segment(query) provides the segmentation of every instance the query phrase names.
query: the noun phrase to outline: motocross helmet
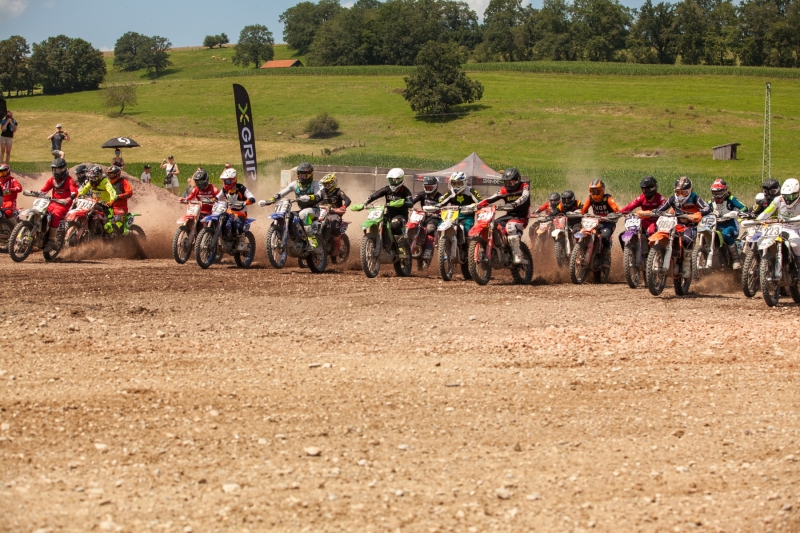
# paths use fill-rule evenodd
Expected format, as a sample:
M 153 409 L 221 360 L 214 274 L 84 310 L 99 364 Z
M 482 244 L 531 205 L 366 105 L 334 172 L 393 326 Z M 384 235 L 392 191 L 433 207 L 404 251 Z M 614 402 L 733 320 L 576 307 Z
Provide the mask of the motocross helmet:
M 389 187 L 392 192 L 395 192 L 403 185 L 405 176 L 404 171 L 400 168 L 392 168 L 387 174 L 386 178 L 389 184 Z
M 465 191 L 466 187 L 466 177 L 465 173 L 461 172 L 454 172 L 449 178 L 449 187 L 453 194 L 461 194 Z
M 645 176 L 640 182 L 640 187 L 646 199 L 650 200 L 654 197 L 657 192 L 657 183 L 656 179 L 652 176 Z
M 197 188 L 202 190 L 206 188 L 209 183 L 209 179 L 207 171 L 201 168 L 194 173 L 192 180 L 193 179 Z
M 6 164 L 0 164 L 0 178 L 5 178 L 10 175 L 10 167 Z
M 727 184 L 725 180 L 721 179 L 716 179 L 711 186 L 711 192 L 715 203 L 720 203 L 727 197 L 729 192 Z
M 517 186 L 521 180 L 521 176 L 517 168 L 513 167 L 505 169 L 500 179 L 505 183 L 505 185 L 512 188 Z
M 88 167 L 84 164 L 80 164 L 75 168 L 75 172 L 76 176 L 79 180 L 83 180 L 88 170 Z
M 335 173 L 328 173 L 320 180 L 320 184 L 323 189 L 328 192 L 333 192 L 337 187 L 337 178 Z
M 223 188 L 226 193 L 228 193 L 233 190 L 236 186 L 237 182 L 237 171 L 233 168 L 229 168 L 224 170 L 220 177 L 223 184 Z
M 308 186 L 313 180 L 313 174 L 314 170 L 312 165 L 307 162 L 301 162 L 297 167 L 297 171 L 296 171 L 299 183 L 304 186 Z
M 759 206 L 764 205 L 764 206 L 768 205 L 768 202 L 766 196 L 763 192 L 756 194 L 754 201 L 756 206 Z
M 566 190 L 561 193 L 561 201 L 563 209 L 565 212 L 573 210 L 576 204 L 575 195 L 572 190 Z
M 438 179 L 433 176 L 425 176 L 423 179 L 423 188 L 426 194 L 431 194 L 435 192 L 438 188 Z
M 95 165 L 89 169 L 88 173 L 87 173 L 90 184 L 95 187 L 99 185 L 103 178 L 103 171 L 101 166 Z
M 599 179 L 595 179 L 590 183 L 589 190 L 592 201 L 598 202 L 602 201 L 605 194 L 605 185 L 603 181 Z
M 555 192 L 554 192 L 549 195 L 548 200 L 549 206 L 552 211 L 557 210 L 560 202 L 561 201 L 561 197 L 559 193 Z
M 775 178 L 770 178 L 762 183 L 762 190 L 767 200 L 771 201 L 771 200 L 780 195 L 780 183 Z
M 692 193 L 692 182 L 689 178 L 684 176 L 676 180 L 674 184 L 674 193 L 676 206 L 681 207 Z
M 115 165 L 112 165 L 107 172 L 108 177 L 111 183 L 116 183 L 120 179 L 121 175 L 121 168 Z
M 54 183 L 57 189 L 58 188 L 62 187 L 69 176 L 69 174 L 67 166 L 67 162 L 62 158 L 57 158 L 51 163 L 51 168 L 53 172 Z
M 785 181 L 782 186 L 780 191 L 783 198 L 788 207 L 794 207 L 800 197 L 800 183 L 797 179 L 791 178 Z

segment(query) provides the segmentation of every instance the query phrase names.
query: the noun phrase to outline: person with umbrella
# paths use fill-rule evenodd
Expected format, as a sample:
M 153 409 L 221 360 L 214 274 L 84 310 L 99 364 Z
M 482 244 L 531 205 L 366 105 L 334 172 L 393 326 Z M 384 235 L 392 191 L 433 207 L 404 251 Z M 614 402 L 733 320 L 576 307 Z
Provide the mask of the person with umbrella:
M 115 154 L 114 158 L 112 158 L 110 167 L 111 166 L 116 166 L 120 168 L 121 169 L 125 169 L 125 164 L 124 160 L 121 156 L 121 150 L 118 148 L 115 149 Z

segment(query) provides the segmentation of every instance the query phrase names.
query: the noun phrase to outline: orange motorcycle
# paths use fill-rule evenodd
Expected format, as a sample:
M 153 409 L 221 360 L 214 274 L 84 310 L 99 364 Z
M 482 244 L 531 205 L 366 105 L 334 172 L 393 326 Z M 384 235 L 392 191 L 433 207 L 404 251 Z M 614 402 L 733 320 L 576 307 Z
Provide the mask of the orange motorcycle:
M 688 295 L 693 273 L 690 271 L 688 276 L 684 276 L 684 264 L 692 270 L 692 262 L 683 260 L 690 251 L 684 249 L 682 237 L 687 227 L 681 221 L 695 223 L 699 222 L 702 217 L 701 213 L 685 214 L 641 212 L 639 216 L 650 216 L 658 218 L 656 225 L 657 230 L 648 239 L 650 250 L 647 259 L 645 274 L 648 288 L 652 295 L 657 296 L 663 292 L 668 277 L 672 277 L 675 293 L 680 296 Z

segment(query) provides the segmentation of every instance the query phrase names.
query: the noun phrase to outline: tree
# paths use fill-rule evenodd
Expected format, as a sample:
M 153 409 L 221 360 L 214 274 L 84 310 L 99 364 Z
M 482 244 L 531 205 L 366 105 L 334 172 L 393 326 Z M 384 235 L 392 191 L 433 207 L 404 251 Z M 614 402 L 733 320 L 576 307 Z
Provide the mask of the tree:
M 675 7 L 671 4 L 661 2 L 654 6 L 651 0 L 647 0 L 639 11 L 636 22 L 632 27 L 627 42 L 627 46 L 632 55 L 635 62 L 646 63 L 674 64 L 677 56 L 678 44 L 678 36 L 675 28 L 676 22 Z
M 676 6 L 676 28 L 679 35 L 679 52 L 681 56 L 681 63 L 686 64 L 699 64 L 702 60 L 705 54 L 705 36 L 707 28 L 705 17 L 702 8 L 693 0 L 685 0 Z
M 461 65 L 461 59 L 456 43 L 444 44 L 429 40 L 421 49 L 416 59 L 416 71 L 403 79 L 407 87 L 403 95 L 417 114 L 433 114 L 448 113 L 456 105 L 475 102 L 482 98 L 484 88 L 480 82 L 468 78 L 463 71 Z
M 25 80 L 29 78 L 29 72 L 28 65 L 30 50 L 29 46 L 24 38 L 20 36 L 11 36 L 10 38 L 0 41 L 0 92 L 6 91 L 10 97 L 11 90 L 15 90 L 18 95 L 21 90 L 27 90 Z
M 360 0 L 351 8 L 342 10 L 331 20 L 327 22 L 317 31 L 308 56 L 309 65 L 318 66 L 363 65 L 378 64 L 380 50 L 376 24 L 377 15 L 379 4 L 373 0 Z
M 118 80 L 107 81 L 105 86 L 100 95 L 103 107 L 108 108 L 120 107 L 119 115 L 122 115 L 126 106 L 133 106 L 137 104 L 137 87 L 134 83 L 128 82 L 114 83 Z
M 706 64 L 715 65 L 722 65 L 733 64 L 735 59 L 732 54 L 735 47 L 738 35 L 738 22 L 736 16 L 736 9 L 730 0 L 714 0 L 710 10 L 706 12 L 706 32 L 704 37 L 705 59 Z
M 245 67 L 253 62 L 255 68 L 259 68 L 263 62 L 271 60 L 274 56 L 274 51 L 273 47 L 274 43 L 273 36 L 266 26 L 260 25 L 252 25 L 244 27 L 240 34 L 238 42 L 235 46 L 235 50 L 233 58 L 233 63 L 240 66 Z
M 150 37 L 142 63 L 143 68 L 147 70 L 149 74 L 155 73 L 156 76 L 159 76 L 163 70 L 172 65 L 172 63 L 169 59 L 169 52 L 173 44 L 166 38 L 158 36 Z
M 471 51 L 481 42 L 483 37 L 477 14 L 466 2 L 446 1 L 441 4 L 440 17 L 444 26 L 445 30 L 439 40 L 443 42 L 454 41 L 459 45 Z
M 203 46 L 212 49 L 216 47 L 222 48 L 224 45 L 229 43 L 229 39 L 225 33 L 222 33 L 218 35 L 209 35 L 204 38 Z
M 33 52 L 30 59 L 30 67 L 35 73 L 37 82 L 41 84 L 44 94 L 59 94 L 87 90 L 96 90 L 105 77 L 106 67 L 102 52 L 93 48 L 91 44 L 80 38 L 71 39 L 63 34 L 38 43 L 33 44 Z
M 440 18 L 441 4 L 438 0 L 394 0 L 382 4 L 378 10 L 378 15 L 376 21 L 377 31 L 380 41 L 380 54 L 382 63 L 393 65 L 413 65 L 422 46 L 430 40 L 438 40 L 445 29 Z
M 770 30 L 773 25 L 777 23 L 781 16 L 780 10 L 777 4 L 771 0 L 744 0 L 739 6 L 738 11 L 739 33 L 739 54 L 742 65 L 761 66 L 767 64 L 772 46 L 772 36 Z
M 625 44 L 631 22 L 631 14 L 629 9 L 619 4 L 618 0 L 575 0 L 573 4 L 572 26 L 576 49 L 579 59 L 595 61 L 615 61 L 617 52 L 625 49 Z
M 308 1 L 299 3 L 283 12 L 279 19 L 284 25 L 283 37 L 288 46 L 302 55 L 307 54 L 317 32 L 322 25 L 333 18 L 343 9 L 337 0 L 319 0 L 318 5 Z
M 127 71 L 135 71 L 144 68 L 144 61 L 145 51 L 149 45 L 149 37 L 133 32 L 127 32 L 116 41 L 114 49 L 114 67 L 120 70 Z
M 526 11 L 522 6 L 522 0 L 491 0 L 484 14 L 484 21 L 483 34 L 488 52 L 497 56 L 504 61 L 518 61 L 526 58 L 528 45 L 525 38 L 524 23 L 526 19 Z
M 532 51 L 533 58 L 540 60 L 574 60 L 575 56 L 570 15 L 570 6 L 563 0 L 544 0 L 542 8 L 532 14 L 531 21 L 533 22 L 532 39 L 533 44 Z

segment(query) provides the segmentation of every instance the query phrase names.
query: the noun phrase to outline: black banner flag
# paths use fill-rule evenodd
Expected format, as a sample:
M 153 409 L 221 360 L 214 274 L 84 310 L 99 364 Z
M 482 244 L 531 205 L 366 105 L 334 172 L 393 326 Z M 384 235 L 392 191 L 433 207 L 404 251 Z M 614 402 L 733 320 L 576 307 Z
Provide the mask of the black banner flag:
M 236 112 L 238 132 L 242 161 L 246 177 L 252 179 L 253 181 L 257 180 L 257 161 L 253 125 L 253 116 L 248 93 L 243 86 L 237 84 L 233 84 Z

